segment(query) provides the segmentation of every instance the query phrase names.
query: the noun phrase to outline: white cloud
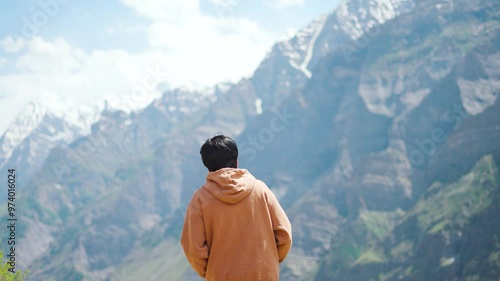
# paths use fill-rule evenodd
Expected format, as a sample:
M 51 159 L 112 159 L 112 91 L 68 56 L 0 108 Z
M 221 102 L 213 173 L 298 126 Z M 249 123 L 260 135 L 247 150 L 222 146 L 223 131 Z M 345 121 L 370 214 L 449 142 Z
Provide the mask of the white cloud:
M 218 16 L 223 17 L 226 13 L 235 9 L 239 6 L 241 5 L 244 0 L 209 0 Z
M 140 32 L 144 30 L 145 29 L 145 25 L 141 24 L 129 24 L 123 21 L 120 21 L 108 27 L 104 30 L 104 33 L 108 35 L 112 34 L 123 33 L 127 33 Z
M 8 53 L 16 53 L 20 51 L 24 48 L 26 44 L 26 40 L 24 38 L 18 37 L 20 38 L 16 38 L 9 36 L 0 41 L 0 46 Z
M 272 5 L 279 9 L 284 9 L 292 7 L 299 7 L 304 5 L 305 4 L 305 0 L 272 0 Z
M 2 68 L 6 63 L 6 59 L 4 57 L 0 57 L 0 68 Z
M 154 20 L 167 21 L 177 23 L 189 21 L 191 18 L 200 16 L 200 5 L 198 0 L 171 0 L 167 1 L 163 0 L 122 0 L 122 3 L 136 11 L 139 15 L 150 18 Z
M 34 73 L 60 72 L 61 70 L 76 71 L 82 67 L 83 62 L 86 58 L 83 50 L 78 48 L 74 48 L 61 38 L 57 38 L 52 42 L 45 41 L 40 37 L 35 37 L 27 44 L 27 52 L 18 57 L 16 65 L 19 70 Z
M 15 69 L 6 74 L 0 76 L 0 104 L 2 121 L 0 128 L 2 132 L 15 117 L 26 105 L 30 101 L 36 100 L 50 108 L 59 110 L 80 105 L 90 104 L 102 98 L 113 100 L 134 94 L 137 89 L 142 90 L 145 94 L 140 102 L 145 105 L 160 94 L 154 87 L 143 90 L 144 79 L 150 79 L 150 72 L 167 72 L 160 67 L 168 64 L 161 54 L 150 53 L 133 56 L 125 51 L 117 49 L 104 51 L 96 51 L 88 53 L 67 43 L 64 39 L 59 38 L 52 41 L 47 41 L 39 37 L 35 37 L 31 40 L 27 41 L 25 51 L 19 54 L 15 61 Z M 175 76 L 171 78 L 165 75 L 159 80 L 147 81 L 150 86 L 163 81 L 176 80 Z
M 201 14 L 198 0 L 121 0 L 125 5 L 131 8 L 148 22 L 144 30 L 148 41 L 148 47 L 141 52 L 132 54 L 122 49 L 97 50 L 90 52 L 70 44 L 63 38 L 48 40 L 37 36 L 30 40 L 7 37 L 0 41 L 0 45 L 10 56 L 9 61 L 14 67 L 6 74 L 0 75 L 0 102 L 1 114 L 0 134 L 23 108 L 28 101 L 37 100 L 43 104 L 58 108 L 64 108 L 70 105 L 87 104 L 103 97 L 115 98 L 130 94 L 147 79 L 150 72 L 169 73 L 162 81 L 172 87 L 186 86 L 191 87 L 209 86 L 222 81 L 237 81 L 244 76 L 250 76 L 272 46 L 274 39 L 272 35 L 263 30 L 254 22 L 244 19 L 230 17 L 210 16 Z M 148 97 L 158 96 L 159 92 L 152 90 Z
M 272 44 L 272 37 L 262 33 L 257 24 L 244 20 L 231 20 L 200 17 L 195 21 L 182 26 L 177 26 L 162 22 L 155 23 L 149 27 L 148 32 L 151 46 L 163 49 L 170 50 L 171 54 L 176 54 L 172 58 L 177 66 L 175 70 L 185 76 L 196 77 L 201 83 L 212 84 L 222 80 L 237 80 L 243 76 L 249 76 L 258 65 Z
M 152 20 L 151 24 L 146 30 L 151 48 L 165 52 L 175 68 L 173 69 L 179 76 L 191 78 L 201 84 L 209 85 L 225 80 L 235 81 L 244 76 L 249 76 L 258 65 L 272 45 L 273 37 L 262 29 L 254 22 L 244 19 L 203 15 L 200 11 L 199 0 L 173 0 L 169 1 L 155 0 L 121 0 L 124 4 L 132 8 L 140 15 Z

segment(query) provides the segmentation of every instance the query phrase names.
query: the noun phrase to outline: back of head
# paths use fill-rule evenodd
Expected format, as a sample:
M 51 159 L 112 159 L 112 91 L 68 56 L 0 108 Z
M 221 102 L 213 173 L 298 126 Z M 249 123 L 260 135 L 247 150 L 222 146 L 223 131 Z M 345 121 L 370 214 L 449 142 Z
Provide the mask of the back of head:
M 236 144 L 234 140 L 226 136 L 222 135 L 218 135 L 211 138 L 207 139 L 205 143 L 201 146 L 200 152 L 203 163 L 208 169 L 211 172 L 218 170 L 222 168 L 237 168 L 238 149 Z

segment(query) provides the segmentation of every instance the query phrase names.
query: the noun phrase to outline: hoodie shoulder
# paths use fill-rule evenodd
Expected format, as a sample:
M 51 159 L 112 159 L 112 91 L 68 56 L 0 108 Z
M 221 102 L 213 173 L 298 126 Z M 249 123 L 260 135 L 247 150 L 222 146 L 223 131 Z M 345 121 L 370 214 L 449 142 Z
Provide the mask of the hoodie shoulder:
M 256 178 L 254 186 L 254 191 L 255 193 L 265 197 L 267 198 L 271 195 L 275 196 L 274 195 L 273 193 L 270 189 L 264 182 Z

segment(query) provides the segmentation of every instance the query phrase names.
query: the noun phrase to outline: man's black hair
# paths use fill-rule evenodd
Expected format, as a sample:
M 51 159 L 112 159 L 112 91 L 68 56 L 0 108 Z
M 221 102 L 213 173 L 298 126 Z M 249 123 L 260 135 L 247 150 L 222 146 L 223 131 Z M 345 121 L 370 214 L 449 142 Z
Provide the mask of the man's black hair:
M 203 163 L 208 169 L 211 172 L 218 170 L 222 168 L 237 168 L 238 149 L 236 144 L 234 140 L 229 137 L 222 135 L 218 135 L 211 138 L 207 139 L 205 143 L 201 146 L 200 152 Z

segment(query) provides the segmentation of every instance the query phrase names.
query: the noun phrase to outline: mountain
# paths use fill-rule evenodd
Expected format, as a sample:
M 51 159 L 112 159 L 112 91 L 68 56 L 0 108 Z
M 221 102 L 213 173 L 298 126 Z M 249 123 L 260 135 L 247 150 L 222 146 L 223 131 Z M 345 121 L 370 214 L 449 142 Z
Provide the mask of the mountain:
M 214 89 L 214 95 L 200 95 L 181 89 L 170 91 L 139 112 L 108 111 L 93 125 L 89 134 L 65 146 L 54 147 L 27 187 L 18 196 L 18 251 L 20 266 L 31 270 L 31 280 L 198 280 L 184 258 L 179 242 L 185 208 L 193 193 L 204 181 L 206 171 L 199 158 L 199 147 L 207 137 L 220 133 L 235 136 L 240 149 L 239 163 L 272 188 L 292 221 L 294 245 L 281 270 L 281 280 L 496 280 L 500 274 L 499 222 L 496 215 L 499 210 L 500 116 L 500 52 L 499 2 L 494 0 L 416 1 L 351 1 L 342 1 L 334 12 L 311 23 L 290 40 L 278 42 L 251 77 L 223 89 Z
M 379 0 L 368 2 L 359 0 L 357 1 L 341 1 L 335 12 L 317 19 L 301 30 L 289 40 L 281 41 L 274 45 L 272 49 L 257 69 L 251 79 L 253 85 L 263 103 L 263 109 L 273 108 L 278 105 L 292 93 L 300 92 L 312 75 L 312 71 L 325 55 L 340 49 L 344 52 L 348 51 L 350 46 L 356 44 L 356 40 L 361 37 L 368 30 L 374 29 L 397 16 L 407 13 L 413 9 L 415 5 L 412 0 L 399 0 L 395 1 Z
M 426 194 L 433 184 L 451 185 L 473 168 L 474 164 L 488 155 L 494 158 L 490 176 L 493 180 L 485 194 L 493 194 L 498 187 L 497 174 L 499 145 L 498 70 L 498 12 L 498 3 L 490 1 L 479 1 L 473 5 L 458 1 L 454 2 L 455 11 L 440 11 L 433 1 L 416 2 L 416 12 L 403 15 L 388 23 L 374 36 L 362 39 L 369 44 L 347 56 L 343 49 L 331 52 L 313 72 L 312 79 L 300 98 L 291 99 L 284 105 L 298 117 L 285 132 L 277 135 L 254 159 L 252 169 L 267 178 L 281 191 L 286 187 L 285 202 L 290 202 L 289 213 L 294 218 L 295 240 L 299 250 L 292 252 L 291 259 L 285 266 L 284 280 L 455 280 L 490 279 L 499 273 L 498 268 L 487 267 L 491 260 L 477 254 L 468 255 L 473 251 L 496 255 L 487 247 L 474 251 L 474 244 L 457 239 L 454 244 L 429 245 L 420 243 L 427 230 L 419 225 L 404 230 L 418 233 L 407 250 L 408 254 L 425 261 L 409 271 L 413 259 L 404 259 L 405 267 L 391 263 L 390 251 L 399 244 L 391 244 L 402 232 L 397 232 L 400 221 Z M 448 224 L 430 239 L 446 237 L 450 231 L 458 233 L 467 229 L 462 225 L 480 218 L 465 215 L 467 222 L 457 222 L 460 216 L 450 215 Z M 466 259 L 450 269 L 432 261 L 451 258 Z M 499 201 L 492 197 L 492 205 L 481 201 L 479 214 L 492 212 Z M 483 220 L 483 224 L 475 224 L 490 233 L 499 231 L 493 224 Z M 495 235 L 480 236 L 488 244 L 495 243 Z M 467 263 L 478 264 L 475 270 L 463 270 Z M 254 126 L 255 130 L 270 123 L 263 119 Z M 272 161 L 272 170 L 257 164 Z M 423 256 L 427 249 L 435 249 L 431 256 Z M 464 206 L 459 212 L 468 213 L 468 208 Z M 478 267 L 490 269 L 482 274 Z M 438 209 L 432 216 L 438 216 L 442 210 Z
M 25 109 L 13 122 L 7 129 L 0 138 L 0 169 L 20 168 L 23 174 L 20 178 L 19 186 L 23 186 L 29 183 L 30 178 L 42 165 L 51 149 L 57 146 L 63 145 L 67 145 L 79 138 L 90 133 L 90 127 L 99 117 L 104 107 L 97 105 L 94 107 L 83 107 L 70 114 L 66 113 L 56 112 L 37 102 L 31 102 Z M 0 195 L 0 202 L 5 202 L 7 194 Z
M 90 105 L 83 105 L 78 107 L 55 110 L 47 107 L 39 102 L 31 102 L 6 130 L 0 138 L 0 169 L 21 168 L 23 174 L 18 185 L 22 187 L 28 183 L 31 177 L 42 165 L 52 149 L 58 146 L 67 146 L 81 138 L 90 135 L 92 125 L 99 121 L 102 115 L 110 114 L 111 112 L 122 111 L 129 113 L 142 110 L 132 98 L 128 97 L 120 100 L 99 100 Z M 156 100 L 149 111 L 162 111 L 172 115 L 172 121 L 189 111 L 196 109 L 196 103 L 205 98 L 200 95 L 210 96 L 214 97 L 224 91 L 227 84 L 222 83 L 214 87 L 203 90 L 198 93 L 191 94 L 191 91 L 178 89 L 165 92 L 163 96 Z M 6 193 L 0 196 L 0 202 L 6 202 Z M 166 104 L 169 108 L 163 108 Z
M 174 124 L 188 122 L 185 117 L 193 111 L 204 109 L 225 90 L 217 86 L 210 95 L 178 89 L 166 92 L 142 111 L 129 113 L 122 111 L 103 111 L 99 121 L 92 126 L 90 134 L 79 139 L 66 146 L 57 146 L 52 149 L 44 164 L 33 178 L 32 185 L 26 188 L 26 194 L 32 194 L 18 204 L 27 211 L 20 220 L 26 228 L 20 227 L 18 235 L 23 238 L 19 248 L 20 255 L 26 257 L 21 264 L 28 265 L 46 255 L 52 255 L 62 250 L 58 246 L 48 252 L 49 247 L 66 240 L 74 234 L 75 229 L 90 222 L 87 219 L 108 221 L 107 212 L 99 213 L 100 220 L 92 215 L 84 219 L 81 212 L 88 209 L 90 202 L 104 204 L 106 209 L 122 203 L 105 196 L 116 196 L 117 188 L 122 187 L 123 182 L 134 178 L 136 165 L 149 162 L 144 157 L 158 157 L 155 153 L 160 140 L 165 137 Z M 172 189 L 160 191 L 158 199 L 172 198 L 172 206 L 163 206 L 158 210 L 162 215 L 173 208 L 177 208 L 176 197 Z M 80 171 L 87 174 L 88 184 L 74 176 L 81 177 Z M 158 215 L 151 215 L 152 221 L 143 226 L 146 230 L 150 229 L 149 224 L 155 222 Z M 44 264 L 41 268 L 51 269 L 51 266 Z M 79 214 L 77 221 L 73 220 L 74 214 Z M 37 235 L 37 240 L 29 239 L 33 235 Z M 103 246 L 95 251 L 105 250 Z M 59 278 L 56 274 L 56 281 L 67 277 Z M 121 211 L 130 212 L 126 207 Z M 58 265 L 58 260 L 54 259 L 54 264 Z M 98 253 L 95 258 L 99 262 Z M 93 234 L 88 234 L 91 240 Z M 115 235 L 113 231 L 108 235 Z M 166 189 L 167 185 L 160 188 Z M 117 171 L 114 167 L 120 167 Z M 106 198 L 104 202 L 100 198 Z

